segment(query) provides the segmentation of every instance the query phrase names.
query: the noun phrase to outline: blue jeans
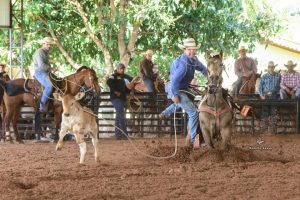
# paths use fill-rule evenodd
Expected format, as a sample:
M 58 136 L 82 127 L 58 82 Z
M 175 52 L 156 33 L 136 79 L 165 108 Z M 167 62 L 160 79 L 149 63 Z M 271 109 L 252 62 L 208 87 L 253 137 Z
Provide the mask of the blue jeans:
M 47 101 L 50 96 L 52 92 L 53 88 L 51 81 L 47 72 L 44 72 L 36 71 L 34 75 L 35 77 L 40 83 L 44 88 L 42 96 L 41 101 L 42 106 L 45 106 L 47 102 Z
M 125 105 L 125 101 L 121 99 L 117 98 L 113 99 L 111 101 L 116 111 L 115 126 L 119 128 L 115 128 L 115 135 L 117 139 L 126 138 L 126 136 L 124 134 L 128 135 L 127 132 L 125 124 L 125 114 L 124 109 Z
M 146 87 L 149 93 L 150 92 L 154 92 L 154 84 L 152 80 L 148 78 L 145 77 L 143 80 Z
M 191 142 L 193 143 L 197 134 L 197 128 L 199 124 L 199 114 L 196 107 L 195 107 L 194 103 L 190 100 L 185 92 L 180 92 L 179 95 L 180 101 L 177 105 L 177 106 L 182 108 L 187 113 L 188 117 L 188 127 L 190 132 Z
M 300 88 L 298 88 L 295 93 L 295 97 L 291 97 L 291 95 L 287 93 L 284 89 L 280 89 L 280 98 L 283 99 L 294 98 L 299 99 L 300 97 Z
M 169 117 L 175 112 L 175 108 L 177 112 L 178 108 L 179 109 L 178 105 L 177 107 L 175 103 L 173 103 L 170 105 L 162 111 L 162 114 L 166 117 L 168 118 Z
M 235 97 L 239 95 L 239 90 L 241 89 L 242 83 L 242 77 L 238 77 L 237 81 L 235 81 L 232 85 L 232 96 Z

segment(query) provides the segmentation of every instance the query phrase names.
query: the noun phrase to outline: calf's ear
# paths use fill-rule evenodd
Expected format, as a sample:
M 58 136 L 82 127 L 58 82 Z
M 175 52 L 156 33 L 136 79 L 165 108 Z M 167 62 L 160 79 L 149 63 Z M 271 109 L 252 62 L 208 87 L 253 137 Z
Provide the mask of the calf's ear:
M 60 94 L 58 93 L 53 93 L 54 100 L 55 99 L 61 101 L 62 101 L 62 98 Z
M 82 99 L 85 95 L 85 93 L 84 92 L 80 92 L 76 94 L 75 97 L 76 102 L 77 101 Z

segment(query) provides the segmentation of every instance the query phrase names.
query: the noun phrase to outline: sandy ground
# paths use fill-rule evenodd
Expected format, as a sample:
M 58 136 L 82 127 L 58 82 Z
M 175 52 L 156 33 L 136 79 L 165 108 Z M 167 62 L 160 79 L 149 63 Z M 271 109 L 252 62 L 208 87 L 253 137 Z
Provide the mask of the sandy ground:
M 183 137 L 178 140 L 178 150 L 175 157 L 163 160 L 148 158 L 136 152 L 129 141 L 118 141 L 111 139 L 101 139 L 100 144 L 100 163 L 94 163 L 92 143 L 87 143 L 88 151 L 86 157 L 85 164 L 79 165 L 79 148 L 75 142 L 66 142 L 62 151 L 55 151 L 55 143 L 35 143 L 31 141 L 27 141 L 23 144 L 0 143 L 0 199 L 6 200 L 17 199 L 39 200 L 50 199 L 78 200 L 83 199 L 89 200 L 98 199 L 300 199 L 300 135 L 278 135 L 276 136 L 240 136 L 232 138 L 232 145 L 227 152 L 216 150 L 208 151 L 205 147 L 198 150 L 192 150 L 184 147 Z M 168 156 L 174 152 L 174 138 L 155 138 L 153 139 L 138 139 L 133 141 L 134 145 L 142 151 L 155 156 Z M 264 143 L 256 142 L 259 137 Z

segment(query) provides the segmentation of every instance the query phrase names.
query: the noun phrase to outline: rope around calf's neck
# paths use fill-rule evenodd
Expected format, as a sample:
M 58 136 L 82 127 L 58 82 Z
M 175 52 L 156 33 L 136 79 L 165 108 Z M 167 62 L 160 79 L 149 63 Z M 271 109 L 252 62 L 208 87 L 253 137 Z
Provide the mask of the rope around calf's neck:
M 101 117 L 100 118 L 112 125 L 119 130 L 120 130 L 123 135 L 127 137 L 130 142 L 131 146 L 135 149 L 136 152 L 146 157 L 152 158 L 155 159 L 169 159 L 173 157 L 177 154 L 178 144 L 177 136 L 176 125 L 176 117 L 175 119 L 176 113 L 176 107 L 175 105 L 174 114 L 174 129 L 175 147 L 174 151 L 171 155 L 167 156 L 163 156 L 159 157 L 157 156 L 153 156 L 142 151 L 135 145 L 131 139 L 120 127 L 116 126 L 113 124 L 108 122 L 108 119 Z M 99 117 L 93 113 L 89 111 L 86 110 L 84 111 L 94 116 L 99 119 Z

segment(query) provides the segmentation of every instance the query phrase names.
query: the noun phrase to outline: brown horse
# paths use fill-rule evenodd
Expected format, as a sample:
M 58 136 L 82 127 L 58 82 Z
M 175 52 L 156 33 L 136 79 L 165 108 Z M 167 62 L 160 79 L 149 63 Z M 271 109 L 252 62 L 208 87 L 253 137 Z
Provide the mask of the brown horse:
M 40 114 L 38 111 L 39 103 L 41 95 L 41 90 L 42 88 L 38 81 L 31 79 L 16 79 L 8 82 L 0 81 L 0 86 L 5 90 L 4 99 L 6 110 L 3 128 L 5 131 L 6 136 L 10 139 L 10 135 L 9 128 L 11 121 L 12 123 L 16 139 L 19 143 L 23 142 L 18 132 L 17 127 L 17 120 L 19 119 L 20 111 L 22 105 L 27 104 L 35 109 L 36 113 L 35 124 L 36 122 L 35 130 L 39 136 L 40 128 Z M 100 88 L 98 84 L 98 79 L 95 71 L 92 69 L 84 66 L 78 69 L 77 72 L 62 79 L 57 86 L 54 86 L 54 91 L 59 92 L 63 94 L 69 94 L 74 96 L 78 93 L 81 88 L 85 87 L 94 90 L 97 94 L 100 93 Z M 63 111 L 61 103 L 58 101 L 50 101 L 53 108 L 55 126 L 56 128 L 56 132 L 58 135 L 58 130 L 62 119 L 61 115 Z M 0 138 L 1 139 L 5 140 L 4 130 Z
M 255 73 L 257 74 L 253 74 L 249 77 L 243 77 L 242 81 L 242 85 L 239 91 L 239 94 L 254 94 L 256 90 L 257 81 L 258 81 L 261 76 L 261 74 Z

